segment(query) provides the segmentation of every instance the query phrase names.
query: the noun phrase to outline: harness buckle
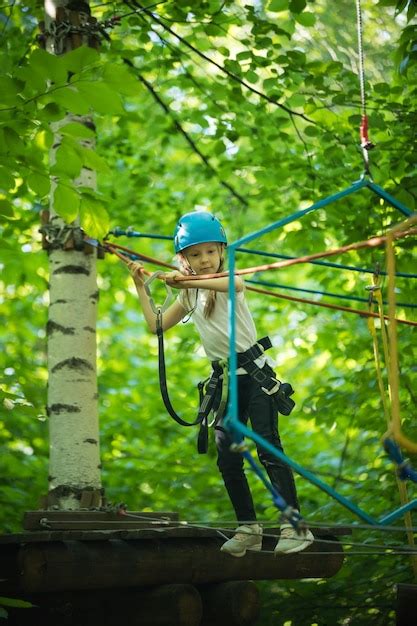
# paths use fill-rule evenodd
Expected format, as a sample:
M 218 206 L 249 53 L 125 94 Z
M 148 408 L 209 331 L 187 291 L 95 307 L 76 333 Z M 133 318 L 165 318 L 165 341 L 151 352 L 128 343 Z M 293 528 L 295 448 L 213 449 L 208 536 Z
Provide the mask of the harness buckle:
M 275 385 L 270 389 L 266 389 L 268 388 L 262 386 L 261 388 L 266 394 L 270 396 L 273 395 L 279 391 L 282 383 L 278 380 L 274 379 L 271 379 L 275 381 Z

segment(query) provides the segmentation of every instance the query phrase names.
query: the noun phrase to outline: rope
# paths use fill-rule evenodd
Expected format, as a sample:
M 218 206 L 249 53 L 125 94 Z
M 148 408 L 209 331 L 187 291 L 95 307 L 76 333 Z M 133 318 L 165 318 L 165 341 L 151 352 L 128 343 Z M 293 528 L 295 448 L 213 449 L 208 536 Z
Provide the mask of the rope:
M 369 150 L 374 147 L 368 136 L 368 119 L 366 109 L 365 77 L 364 64 L 363 37 L 363 28 L 362 17 L 361 0 L 356 0 L 357 31 L 358 41 L 359 71 L 360 98 L 361 100 L 361 113 L 360 136 L 362 152 L 364 164 L 365 174 L 370 177 Z
M 378 313 L 371 313 L 368 311 L 356 309 L 339 305 L 333 305 L 313 300 L 286 295 L 251 287 L 248 287 L 248 290 L 262 294 L 269 295 L 291 301 L 305 304 L 309 304 L 320 307 L 343 311 L 346 312 L 356 314 L 363 317 L 379 317 Z M 397 322 L 403 324 L 411 326 L 417 326 L 417 322 L 412 321 L 399 318 L 395 318 Z M 389 319 L 388 315 L 383 318 Z
M 388 315 L 390 323 L 389 343 L 390 357 L 388 372 L 391 391 L 392 419 L 388 430 L 387 435 L 391 434 L 399 445 L 412 453 L 417 453 L 417 443 L 410 440 L 403 433 L 401 427 L 400 407 L 399 398 L 399 374 L 398 351 L 397 322 L 395 315 L 396 304 L 395 283 L 395 257 L 393 245 L 393 240 L 397 233 L 403 228 L 407 228 L 411 225 L 417 222 L 417 214 L 410 218 L 390 231 L 386 239 L 387 270 L 388 272 Z
M 249 284 L 264 286 L 306 293 L 317 294 L 322 296 L 336 298 L 365 303 L 369 302 L 369 298 L 362 297 L 344 294 L 335 293 L 292 286 L 268 282 L 260 280 L 254 280 L 246 279 L 245 282 Z M 413 304 L 406 302 L 398 302 L 396 306 L 407 308 L 417 308 L 417 304 Z M 388 304 L 388 301 L 383 301 L 383 304 Z
M 305 304 L 342 311 L 366 317 L 378 317 L 378 313 L 371 313 L 368 311 L 356 309 L 349 307 L 339 306 L 308 299 L 304 298 L 299 298 L 252 287 L 247 287 L 248 291 L 252 291 L 258 293 Z M 123 256 L 116 250 L 121 249 L 125 255 L 135 259 L 146 261 L 150 263 L 166 267 L 175 270 L 179 269 L 174 265 L 170 265 L 152 257 L 147 256 L 123 246 L 111 243 L 107 243 L 101 247 L 109 252 L 114 254 L 123 260 Z M 228 276 L 228 272 L 219 274 L 207 275 L 195 277 L 186 277 L 178 280 L 186 280 L 189 278 L 196 278 L 198 279 L 224 276 Z M 403 324 L 413 326 L 417 326 L 417 322 L 407 320 L 400 318 L 396 318 L 397 322 Z M 297 262 L 297 258 L 292 258 L 293 262 Z M 257 268 L 253 268 L 253 272 L 257 272 Z M 150 275 L 150 272 L 144 271 L 146 274 Z M 238 269 L 236 274 L 241 273 Z M 387 315 L 384 319 L 389 319 Z
M 269 264 L 237 270 L 233 273 L 236 275 L 244 275 L 274 269 L 279 269 L 302 263 L 305 263 L 315 259 L 332 256 L 338 254 L 369 247 L 373 248 L 383 244 L 387 241 L 387 236 L 377 236 L 363 241 L 350 244 L 333 249 L 299 257 L 292 259 L 288 259 Z M 222 272 L 217 274 L 208 274 L 204 275 L 179 277 L 178 281 L 185 281 L 202 280 L 212 278 L 226 277 L 230 272 Z M 408 228 L 402 232 L 398 230 L 393 233 L 392 237 L 396 239 L 410 235 L 417 235 L 417 228 Z
M 377 302 L 380 321 L 383 347 L 386 366 L 389 371 L 390 359 L 389 346 L 385 321 L 383 313 L 383 304 L 381 290 L 379 284 L 379 276 L 376 272 L 373 277 L 373 284 L 371 288 L 369 300 L 369 307 L 371 311 L 373 307 L 374 295 Z M 387 427 L 389 431 L 391 421 L 390 414 L 389 403 L 382 377 L 380 356 L 374 320 L 370 318 L 368 321 L 368 326 L 371 332 L 373 342 L 374 356 L 377 375 L 377 379 L 383 406 Z M 405 507 L 409 502 L 406 482 L 402 480 L 398 471 L 396 471 L 396 482 L 399 493 L 401 505 Z M 415 545 L 413 533 L 410 529 L 413 527 L 411 512 L 408 509 L 404 515 L 404 520 L 407 531 L 407 537 L 409 546 L 414 549 Z M 417 577 L 417 559 L 412 556 L 412 565 L 415 577 Z
M 124 229 L 117 227 L 110 231 L 108 233 L 117 237 L 122 236 L 142 238 L 147 238 L 161 240 L 173 241 L 173 237 L 171 236 L 146 233 L 136 231 L 131 227 Z M 353 266 L 334 263 L 325 261 L 316 260 L 309 262 L 312 264 L 334 268 L 373 274 L 374 273 L 374 269 Z M 298 258 L 292 256 L 268 252 L 263 250 L 259 250 L 240 247 L 236 249 L 239 252 L 268 257 L 283 259 L 289 259 Z M 406 278 L 417 278 L 417 274 L 401 272 L 397 272 L 395 276 Z M 380 275 L 386 275 L 386 272 L 380 271 Z

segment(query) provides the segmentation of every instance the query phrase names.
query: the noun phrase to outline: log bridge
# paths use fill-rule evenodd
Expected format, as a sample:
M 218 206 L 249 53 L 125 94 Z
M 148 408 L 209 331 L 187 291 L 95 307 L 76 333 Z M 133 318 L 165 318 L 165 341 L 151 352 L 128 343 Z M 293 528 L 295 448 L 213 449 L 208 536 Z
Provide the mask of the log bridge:
M 132 512 L 132 517 L 122 517 L 116 511 L 63 511 L 45 510 L 27 512 L 24 517 L 23 533 L 0 535 L 0 595 L 32 602 L 33 608 L 7 608 L 9 615 L 8 626 L 57 626 L 90 626 L 98 622 L 102 626 L 119 626 L 121 620 L 131 626 L 250 626 L 257 622 L 260 612 L 260 599 L 255 580 L 327 578 L 335 575 L 342 566 L 345 557 L 337 536 L 351 534 L 347 528 L 311 528 L 316 540 L 304 552 L 274 557 L 272 552 L 279 535 L 279 529 L 267 529 L 261 553 L 248 552 L 242 559 L 219 552 L 225 538 L 217 529 L 196 527 L 179 521 L 177 514 L 168 512 Z

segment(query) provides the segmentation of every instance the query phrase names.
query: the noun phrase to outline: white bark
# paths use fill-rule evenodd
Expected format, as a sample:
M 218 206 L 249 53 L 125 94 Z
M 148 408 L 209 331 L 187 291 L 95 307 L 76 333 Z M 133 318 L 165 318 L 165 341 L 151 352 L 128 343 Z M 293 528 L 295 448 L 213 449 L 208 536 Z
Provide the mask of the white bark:
M 55 250 L 50 253 L 50 301 L 48 327 L 48 409 L 50 424 L 50 490 L 64 485 L 79 490 L 86 488 L 100 489 L 99 435 L 97 401 L 96 360 L 96 312 L 98 295 L 96 281 L 96 260 L 94 255 L 86 255 L 82 252 Z
M 96 277 L 96 255 L 73 249 L 63 249 L 63 238 L 59 236 L 59 230 L 64 228 L 71 238 L 71 231 L 54 210 L 54 197 L 55 181 L 52 181 L 51 190 L 49 228 L 51 247 L 49 254 L 50 268 L 50 301 L 47 327 L 48 347 L 48 394 L 47 405 L 50 429 L 49 490 L 48 505 L 64 509 L 80 509 L 80 498 L 83 491 L 90 490 L 99 491 L 101 487 L 96 360 L 96 322 L 98 293 Z M 66 7 L 68 0 L 45 0 L 45 22 L 47 31 L 52 32 L 57 7 Z M 47 35 L 46 48 L 52 54 L 64 53 L 70 49 L 70 39 L 62 40 Z M 96 188 L 95 173 L 84 169 L 74 184 Z M 55 125 L 54 147 L 51 152 L 51 164 L 55 159 L 55 151 L 60 142 L 59 126 L 71 120 L 66 119 Z M 94 142 L 83 142 L 84 146 L 94 149 Z M 91 122 L 90 118 L 77 118 L 77 122 Z M 69 226 L 77 228 L 77 223 Z

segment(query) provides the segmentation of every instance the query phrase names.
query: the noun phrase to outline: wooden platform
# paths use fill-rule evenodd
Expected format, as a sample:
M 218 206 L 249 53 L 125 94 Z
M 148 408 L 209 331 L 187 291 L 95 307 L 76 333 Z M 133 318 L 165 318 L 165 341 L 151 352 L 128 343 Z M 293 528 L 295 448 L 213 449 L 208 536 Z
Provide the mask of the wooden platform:
M 32 609 L 11 609 L 8 626 L 57 626 L 90 626 L 98 621 L 102 626 L 118 626 L 123 612 L 123 620 L 134 626 L 250 626 L 255 624 L 260 610 L 259 593 L 254 580 L 327 578 L 336 574 L 342 566 L 345 557 L 338 537 L 351 533 L 350 528 L 311 528 L 315 538 L 314 543 L 301 553 L 273 557 L 273 550 L 279 535 L 279 528 L 264 528 L 263 552 L 249 552 L 242 558 L 236 558 L 221 552 L 220 548 L 225 539 L 233 534 L 233 528 L 222 530 L 181 522 L 175 512 L 154 513 L 109 511 L 48 511 L 27 511 L 24 520 L 24 532 L 0 536 L 0 595 L 28 600 L 36 606 Z
M 44 529 L 0 536 L 0 595 L 11 593 L 41 593 L 74 590 L 137 587 L 175 583 L 204 584 L 228 581 L 315 578 L 327 578 L 337 574 L 344 561 L 343 549 L 337 540 L 338 536 L 351 533 L 346 529 L 311 529 L 317 539 L 307 550 L 297 554 L 274 557 L 273 549 L 279 535 L 279 528 L 266 529 L 262 553 L 248 552 L 244 558 L 235 558 L 219 551 L 226 535 L 216 529 L 199 527 L 181 522 L 176 514 L 131 512 L 131 517 L 115 517 L 115 513 L 83 511 L 66 512 L 56 511 L 36 511 L 25 514 L 25 525 Z

